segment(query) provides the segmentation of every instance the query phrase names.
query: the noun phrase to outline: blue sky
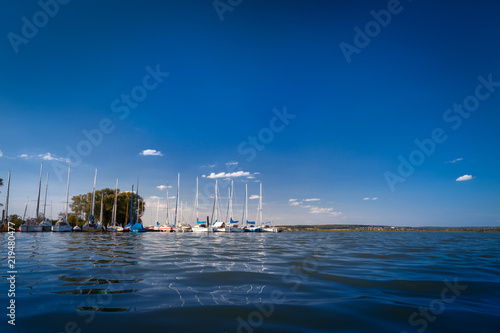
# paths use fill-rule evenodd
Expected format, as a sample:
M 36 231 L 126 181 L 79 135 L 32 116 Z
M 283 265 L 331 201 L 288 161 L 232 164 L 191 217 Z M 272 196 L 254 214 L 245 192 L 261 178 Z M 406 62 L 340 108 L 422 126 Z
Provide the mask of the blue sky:
M 28 215 L 34 215 L 40 161 L 44 159 L 44 174 L 50 171 L 49 192 L 53 215 L 63 210 L 68 160 L 72 165 L 70 196 L 92 191 L 94 169 L 98 169 L 97 188 L 113 187 L 118 177 L 121 190 L 129 190 L 139 176 L 139 192 L 150 204 L 145 216 L 146 225 L 156 214 L 156 196 L 161 198 L 160 216 L 165 214 L 166 192 L 156 186 L 174 184 L 169 195 L 175 194 L 177 173 L 181 172 L 181 200 L 187 204 L 186 216 L 192 216 L 196 177 L 200 177 L 200 213 L 205 217 L 211 209 L 214 181 L 219 178 L 222 207 L 226 207 L 228 179 L 235 180 L 235 215 L 240 219 L 245 183 L 251 195 L 258 195 L 260 180 L 264 189 L 264 219 L 280 224 L 375 224 L 421 226 L 498 226 L 500 222 L 499 134 L 500 75 L 497 14 L 500 5 L 493 1 L 470 3 L 419 1 L 231 1 L 219 1 L 216 9 L 212 1 L 41 1 L 48 4 L 47 15 L 37 1 L 19 1 L 4 6 L 0 26 L 3 37 L 0 43 L 0 177 L 6 182 L 8 171 L 12 171 L 10 213 L 22 214 L 29 195 Z M 254 219 L 258 200 L 252 199 L 249 206 L 250 219 Z M 466 102 L 468 110 L 453 108 Z M 6 189 L 4 185 L 0 198 L 4 202 Z M 414 141 L 428 143 L 422 149 Z

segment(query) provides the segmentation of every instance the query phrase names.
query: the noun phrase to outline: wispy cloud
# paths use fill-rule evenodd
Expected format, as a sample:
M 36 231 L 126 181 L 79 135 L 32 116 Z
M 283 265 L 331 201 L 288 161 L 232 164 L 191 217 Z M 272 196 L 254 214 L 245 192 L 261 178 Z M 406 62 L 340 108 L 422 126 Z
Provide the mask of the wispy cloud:
M 228 173 L 222 172 L 215 174 L 217 173 L 212 173 L 209 175 L 202 175 L 203 178 L 215 179 L 222 178 L 228 178 L 247 177 L 252 177 L 251 173 L 250 172 L 238 171 L 236 172 Z
M 54 161 L 59 161 L 69 163 L 70 161 L 66 158 L 60 158 L 55 156 L 50 153 L 45 153 L 47 154 L 40 154 L 37 156 L 43 160 Z
M 458 158 L 456 159 L 451 161 L 445 162 L 448 163 L 455 163 L 460 161 L 464 159 L 462 158 Z
M 163 154 L 159 151 L 152 149 L 144 149 L 140 154 L 140 155 L 147 156 L 163 156 Z
M 163 190 L 167 188 L 167 185 L 159 185 L 155 187 L 158 188 L 156 189 Z M 173 187 L 169 185 L 168 188 L 172 188 Z
M 3 153 L 0 149 L 0 157 L 4 156 L 3 155 Z
M 468 174 L 464 175 L 460 177 L 457 178 L 456 181 L 466 181 L 470 180 L 474 178 L 472 175 L 466 175 Z
M 228 162 L 225 164 L 229 166 L 230 165 L 238 165 L 238 162 Z
M 26 154 L 22 154 L 17 156 L 20 158 L 22 158 L 26 159 L 30 158 L 30 156 Z
M 261 197 L 258 195 L 251 195 L 249 198 L 251 200 L 258 199 Z
M 288 201 L 290 207 L 297 207 L 302 209 L 306 209 L 308 213 L 313 214 L 327 214 L 333 216 L 337 216 L 344 215 L 340 212 L 335 211 L 333 207 L 319 207 L 314 205 L 314 203 L 320 201 L 320 199 L 318 198 L 314 198 L 304 199 L 301 201 L 293 198 Z M 304 204 L 306 202 L 309 204 Z
M 374 197 L 370 198 L 371 197 L 366 197 L 362 199 L 365 200 L 378 200 L 378 197 Z

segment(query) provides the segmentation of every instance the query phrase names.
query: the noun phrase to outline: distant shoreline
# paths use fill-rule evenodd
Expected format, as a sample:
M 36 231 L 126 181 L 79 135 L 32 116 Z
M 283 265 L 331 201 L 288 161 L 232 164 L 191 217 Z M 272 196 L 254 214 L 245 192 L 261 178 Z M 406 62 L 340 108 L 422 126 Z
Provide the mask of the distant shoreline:
M 298 225 L 294 226 L 290 225 L 278 226 L 284 231 L 353 231 L 361 232 L 359 231 L 372 232 L 500 232 L 500 227 L 405 227 L 383 226 L 377 226 L 369 225 L 365 226 L 357 225 Z

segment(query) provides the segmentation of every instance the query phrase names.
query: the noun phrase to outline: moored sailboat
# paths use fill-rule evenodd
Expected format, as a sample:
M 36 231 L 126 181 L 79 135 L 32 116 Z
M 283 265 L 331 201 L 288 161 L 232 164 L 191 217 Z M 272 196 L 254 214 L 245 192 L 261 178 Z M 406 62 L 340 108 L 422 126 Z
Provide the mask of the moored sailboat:
M 245 192 L 245 209 L 246 225 L 244 229 L 245 232 L 259 232 L 261 231 L 259 227 L 255 226 L 255 221 L 248 221 L 248 187 L 246 183 Z
M 42 226 L 38 223 L 39 209 L 40 198 L 41 186 L 41 181 L 43 166 L 43 161 L 41 164 L 39 181 L 38 188 L 37 204 L 36 211 L 36 218 L 33 218 L 26 221 L 22 223 L 19 229 L 20 231 L 25 232 L 41 232 L 42 230 Z M 24 220 L 26 213 L 28 203 L 26 204 L 25 213 L 23 219 Z
M 118 224 L 116 220 L 117 214 L 117 206 L 118 186 L 118 178 L 116 181 L 115 192 L 113 208 L 112 213 L 111 223 L 107 225 L 107 231 L 114 232 L 119 232 L 123 231 L 123 227 L 122 227 Z
M 66 196 L 65 211 L 65 218 L 60 218 L 52 227 L 52 231 L 55 232 L 70 232 L 74 229 L 72 227 L 68 222 L 68 217 L 69 191 L 70 171 L 70 167 L 71 169 L 70 165 L 68 169 L 67 190 Z
M 196 191 L 195 204 L 195 208 L 196 224 L 192 229 L 192 231 L 197 233 L 204 232 L 209 232 L 208 224 L 207 221 L 200 221 L 199 218 L 199 195 L 198 182 L 198 178 L 197 176 L 196 183 Z
M 168 190 L 169 186 L 167 181 L 166 190 L 167 204 L 166 213 L 165 224 L 160 224 L 159 221 L 157 221 L 157 225 L 152 229 L 154 230 L 162 232 L 171 232 L 173 231 L 173 227 L 170 223 L 169 212 L 170 208 L 169 207 L 169 194 Z M 157 219 L 158 220 L 158 216 Z
M 238 227 L 238 225 L 239 221 L 235 221 L 232 219 L 233 215 L 233 207 L 234 187 L 234 182 L 235 181 L 231 180 L 231 189 L 229 199 L 229 225 L 225 227 L 225 232 L 243 232 L 243 229 Z
M 96 222 L 94 217 L 95 201 L 95 192 L 97 173 L 97 168 L 95 171 L 94 183 L 92 195 L 92 199 L 91 204 L 89 221 L 83 225 L 82 230 L 84 232 L 100 232 L 104 231 L 104 229 L 101 222 Z
M 49 172 L 47 172 L 46 188 L 45 195 L 44 204 L 43 217 L 42 222 L 40 222 L 41 227 L 42 225 L 42 231 L 51 231 L 52 229 L 52 225 L 46 218 L 46 206 L 47 200 L 48 188 Z

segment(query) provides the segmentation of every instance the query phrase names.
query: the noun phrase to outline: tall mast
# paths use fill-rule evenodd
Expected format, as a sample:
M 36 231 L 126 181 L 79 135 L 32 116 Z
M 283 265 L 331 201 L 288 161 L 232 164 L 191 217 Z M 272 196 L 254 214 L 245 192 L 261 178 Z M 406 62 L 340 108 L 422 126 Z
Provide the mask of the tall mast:
M 96 185 L 97 169 L 95 169 L 95 173 L 93 189 L 92 195 L 91 212 L 91 216 L 92 220 L 94 219 L 95 209 L 95 189 Z
M 116 224 L 117 206 L 117 200 L 118 182 L 118 177 L 116 181 L 115 192 L 114 201 L 112 215 L 111 225 L 115 225 Z
M 166 191 L 167 195 L 167 207 L 166 220 L 166 224 L 169 225 L 169 195 L 168 188 L 169 186 L 167 181 L 167 189 L 166 187 L 167 193 Z
M 183 203 L 181 200 L 180 205 L 180 217 L 179 221 L 182 222 L 183 218 Z
M 180 178 L 180 173 L 178 173 L 178 185 L 177 190 L 176 205 L 175 209 L 174 224 L 174 229 L 177 225 L 177 216 L 178 210 L 179 196 Z
M 23 221 L 25 221 L 26 214 L 29 201 L 29 197 L 28 195 L 26 204 L 23 217 Z
M 215 191 L 215 221 L 218 221 L 218 190 L 218 181 L 216 178 Z
M 198 190 L 198 176 L 196 179 L 196 190 L 195 207 L 195 213 L 197 221 L 198 221 L 199 215 L 198 207 L 199 203 L 198 198 L 199 194 Z
M 234 180 L 231 180 L 231 184 L 230 197 L 230 204 L 229 211 L 230 219 L 232 219 L 233 213 L 233 198 L 234 184 Z
M 7 189 L 6 195 L 5 212 L 5 220 L 8 221 L 8 211 L 9 199 L 10 181 L 11 173 L 10 170 L 8 174 Z
M 158 196 L 157 205 L 156 220 L 156 222 L 159 222 L 159 207 L 160 203 L 159 202 L 160 198 Z
M 261 225 L 263 221 L 262 218 L 262 207 L 263 209 L 262 204 L 262 182 L 260 182 L 260 188 L 259 205 L 259 221 Z
M 228 203 L 226 216 L 225 221 L 228 222 L 229 222 L 229 212 L 230 208 L 231 194 L 231 190 L 229 186 L 228 189 Z
M 101 200 L 100 205 L 101 203 L 100 212 L 100 220 L 99 220 L 102 224 L 103 222 L 103 208 L 104 204 L 103 199 L 103 192 L 101 192 Z
M 47 198 L 48 188 L 49 172 L 47 172 L 46 185 L 45 197 L 44 202 L 43 219 L 44 220 L 46 220 L 46 208 Z
M 134 202 L 133 197 L 134 197 L 133 193 L 135 192 L 133 190 L 134 188 L 132 184 L 131 200 L 130 205 L 130 221 L 129 223 L 131 227 L 133 224 L 133 220 L 134 216 L 133 211 L 133 204 Z
M 69 164 L 68 173 L 67 186 L 66 201 L 65 208 L 65 212 L 66 222 L 68 219 L 68 213 L 69 195 L 69 191 L 70 173 L 70 166 Z
M 245 217 L 248 221 L 248 184 L 244 184 L 246 185 L 245 188 Z
M 136 193 L 137 191 L 136 195 L 137 207 L 137 216 L 136 223 L 139 223 L 140 211 L 140 204 L 138 191 L 139 187 L 139 177 L 137 177 L 137 186 Z
M 43 166 L 43 162 L 41 162 L 40 175 L 39 180 L 38 191 L 38 195 L 36 211 L 36 221 L 38 221 L 39 209 L 40 200 L 41 184 L 42 170 Z

